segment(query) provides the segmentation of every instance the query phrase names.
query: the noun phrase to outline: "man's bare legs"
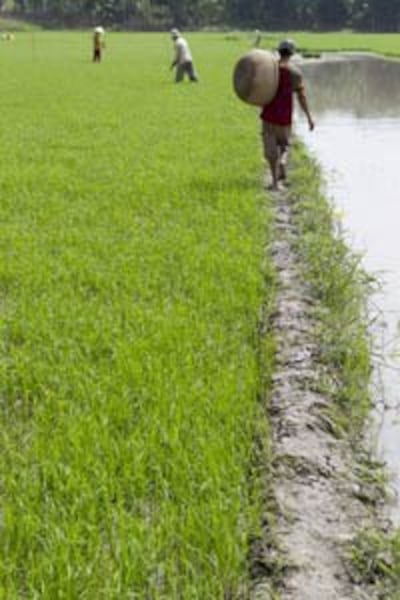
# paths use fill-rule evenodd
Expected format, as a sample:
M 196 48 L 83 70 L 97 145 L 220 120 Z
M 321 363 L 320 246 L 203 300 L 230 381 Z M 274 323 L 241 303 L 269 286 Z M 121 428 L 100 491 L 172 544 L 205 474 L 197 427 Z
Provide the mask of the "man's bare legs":
M 280 181 L 284 184 L 288 183 L 287 182 L 287 172 L 286 168 L 288 156 L 288 146 L 286 146 L 280 149 L 280 155 L 278 167 L 278 181 Z
M 279 156 L 273 157 L 275 158 L 269 157 L 267 158 L 269 164 L 272 180 L 268 187 L 269 190 L 278 190 L 279 188 Z
M 278 190 L 282 188 L 286 181 L 286 167 L 290 142 L 289 141 L 290 131 L 286 128 L 277 126 L 264 122 L 263 127 L 262 135 L 264 146 L 264 156 L 268 164 L 272 180 L 268 187 L 271 190 Z

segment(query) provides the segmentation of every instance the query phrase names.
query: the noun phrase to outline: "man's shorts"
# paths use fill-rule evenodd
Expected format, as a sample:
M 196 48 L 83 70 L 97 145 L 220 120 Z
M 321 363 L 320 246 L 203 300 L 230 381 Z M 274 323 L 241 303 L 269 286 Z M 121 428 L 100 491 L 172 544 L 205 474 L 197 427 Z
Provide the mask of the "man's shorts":
M 290 144 L 291 130 L 291 126 L 282 126 L 273 124 L 263 121 L 262 136 L 264 148 L 264 155 L 267 160 L 274 161 L 280 159 L 283 164 L 285 163 L 287 154 Z

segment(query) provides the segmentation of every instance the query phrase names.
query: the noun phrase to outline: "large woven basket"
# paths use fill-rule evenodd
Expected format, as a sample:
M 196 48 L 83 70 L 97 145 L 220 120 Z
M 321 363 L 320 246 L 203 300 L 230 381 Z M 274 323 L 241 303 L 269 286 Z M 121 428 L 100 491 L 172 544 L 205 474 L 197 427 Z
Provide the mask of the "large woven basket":
M 254 49 L 241 57 L 234 68 L 233 79 L 233 87 L 238 97 L 245 102 L 257 106 L 264 106 L 270 102 L 276 94 L 278 88 L 279 78 L 279 65 L 278 61 L 272 53 L 268 51 L 258 49 Z

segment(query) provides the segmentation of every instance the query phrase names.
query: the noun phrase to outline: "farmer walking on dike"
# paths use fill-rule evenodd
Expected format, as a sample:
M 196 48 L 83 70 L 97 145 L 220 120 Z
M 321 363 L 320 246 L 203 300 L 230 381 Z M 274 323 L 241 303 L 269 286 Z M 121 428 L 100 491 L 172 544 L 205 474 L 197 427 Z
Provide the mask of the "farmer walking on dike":
M 103 36 L 104 34 L 104 29 L 101 27 L 96 27 L 94 31 L 93 38 L 93 62 L 101 62 L 102 58 L 102 54 L 105 47 L 105 44 Z
M 178 29 L 171 29 L 171 35 L 175 48 L 175 56 L 171 66 L 171 70 L 176 66 L 176 73 L 175 82 L 178 83 L 182 81 L 186 73 L 192 82 L 197 82 L 198 78 L 194 68 L 192 56 L 187 41 L 182 36 Z
M 279 59 L 279 80 L 277 93 L 271 102 L 263 107 L 260 117 L 262 121 L 262 134 L 265 157 L 269 164 L 272 180 L 269 189 L 274 190 L 280 189 L 280 182 L 285 183 L 286 179 L 286 167 L 290 142 L 293 111 L 293 98 L 296 93 L 299 104 L 307 119 L 310 131 L 314 130 L 314 122 L 310 113 L 304 87 L 302 72 L 289 62 L 295 51 L 295 43 L 291 40 L 284 40 L 278 45 Z

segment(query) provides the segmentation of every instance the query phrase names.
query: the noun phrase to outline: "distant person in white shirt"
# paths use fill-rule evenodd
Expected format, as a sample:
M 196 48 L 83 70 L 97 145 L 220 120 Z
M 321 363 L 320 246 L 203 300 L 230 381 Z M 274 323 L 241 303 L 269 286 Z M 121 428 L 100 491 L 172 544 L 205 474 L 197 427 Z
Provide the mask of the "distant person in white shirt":
M 186 73 L 192 82 L 197 82 L 198 78 L 194 68 L 192 56 L 187 42 L 181 35 L 178 29 L 171 29 L 171 35 L 175 48 L 175 56 L 170 69 L 176 68 L 176 75 L 175 82 L 178 83 L 182 81 Z

